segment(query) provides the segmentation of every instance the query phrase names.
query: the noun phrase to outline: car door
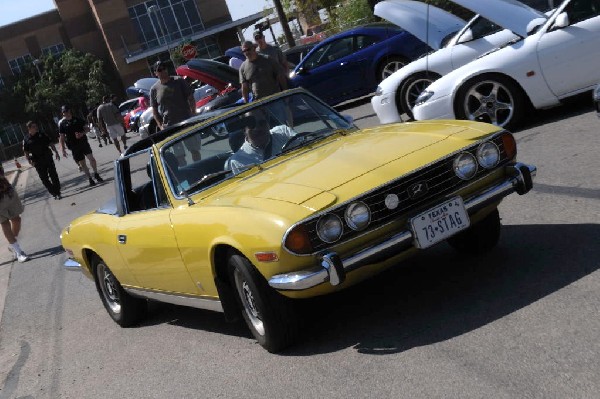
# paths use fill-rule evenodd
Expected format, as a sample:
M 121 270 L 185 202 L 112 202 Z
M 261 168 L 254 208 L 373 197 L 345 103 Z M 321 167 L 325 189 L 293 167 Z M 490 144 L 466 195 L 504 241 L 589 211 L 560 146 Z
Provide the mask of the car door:
M 189 294 L 198 294 L 198 289 L 193 282 L 182 259 L 173 228 L 171 224 L 171 216 L 172 208 L 168 203 L 160 179 L 156 179 L 156 167 L 148 152 L 131 157 L 121 163 L 119 176 L 129 176 L 130 182 L 119 182 L 125 185 L 123 191 L 125 210 L 117 225 L 116 234 L 117 246 L 130 271 L 138 282 L 141 288 L 169 292 Z
M 562 11 L 568 16 L 568 26 L 555 28 L 551 25 L 547 33 L 541 36 L 537 48 L 537 53 L 541 69 L 546 82 L 554 94 L 559 97 L 563 97 L 586 88 L 590 88 L 600 81 L 600 0 L 571 0 Z M 560 20 L 560 15 L 555 18 Z
M 357 90 L 361 81 L 361 72 L 364 67 L 364 60 L 354 54 L 354 42 L 355 36 L 345 36 L 321 46 L 307 56 L 301 65 L 305 71 L 296 77 L 296 84 L 310 91 L 328 103 L 335 103 L 342 96 Z

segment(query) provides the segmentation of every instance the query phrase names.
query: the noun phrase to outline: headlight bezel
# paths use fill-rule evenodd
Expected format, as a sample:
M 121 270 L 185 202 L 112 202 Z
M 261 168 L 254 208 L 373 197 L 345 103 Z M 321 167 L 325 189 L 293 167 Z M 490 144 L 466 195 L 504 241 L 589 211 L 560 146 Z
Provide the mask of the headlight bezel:
M 476 157 L 478 164 L 482 167 L 487 170 L 492 169 L 497 166 L 500 161 L 501 155 L 500 150 L 496 144 L 490 141 L 488 141 L 481 144 L 477 147 L 476 153 Z M 483 160 L 484 156 L 482 153 L 485 148 L 492 148 L 495 155 L 495 160 L 490 163 Z
M 344 231 L 342 219 L 337 215 L 332 213 L 328 213 L 320 217 L 316 225 L 316 233 L 319 239 L 328 244 L 336 243 L 342 236 Z M 330 236 L 336 238 L 331 238 L 323 234 L 324 228 L 330 229 L 331 227 L 322 226 L 327 222 L 333 223 L 337 223 L 340 231 L 335 235 Z
M 478 168 L 479 164 L 475 156 L 469 152 L 462 152 L 457 154 L 453 162 L 453 170 L 456 176 L 462 180 L 467 181 L 472 179 L 477 173 Z M 467 160 L 471 160 L 470 164 L 475 167 L 469 172 L 461 171 L 464 167 L 464 165 L 458 165 L 463 161 Z
M 362 201 L 357 201 L 352 203 L 347 206 L 344 212 L 344 218 L 347 226 L 351 229 L 355 231 L 361 231 L 366 229 L 369 225 L 371 221 L 371 211 L 367 204 Z M 363 210 L 362 216 L 366 215 L 366 219 L 363 220 L 357 223 L 357 216 L 353 217 L 351 213 L 358 208 Z

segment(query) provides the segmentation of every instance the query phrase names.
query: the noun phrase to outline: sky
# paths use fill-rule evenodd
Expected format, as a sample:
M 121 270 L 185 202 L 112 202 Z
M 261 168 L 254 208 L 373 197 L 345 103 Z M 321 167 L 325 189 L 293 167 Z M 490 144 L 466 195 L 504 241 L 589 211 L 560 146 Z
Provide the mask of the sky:
M 26 0 L 22 1 L 8 0 L 0 0 L 0 27 L 16 21 L 54 9 L 55 5 L 53 0 Z M 226 0 L 233 20 L 239 19 L 257 12 L 261 11 L 266 7 L 268 7 L 270 2 L 267 0 Z

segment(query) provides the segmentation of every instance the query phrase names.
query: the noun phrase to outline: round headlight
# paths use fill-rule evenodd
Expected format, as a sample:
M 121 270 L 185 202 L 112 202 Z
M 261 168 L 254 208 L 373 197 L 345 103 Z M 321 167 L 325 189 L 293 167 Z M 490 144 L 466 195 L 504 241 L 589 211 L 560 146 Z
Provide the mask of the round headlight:
M 498 164 L 500 157 L 500 152 L 498 148 L 493 142 L 487 142 L 480 145 L 477 150 L 477 159 L 480 165 L 484 168 L 489 169 L 494 167 Z
M 320 218 L 317 224 L 317 234 L 319 238 L 323 241 L 327 243 L 332 243 L 338 240 L 341 236 L 343 232 L 343 225 L 341 220 L 338 216 L 331 214 L 324 216 Z
M 349 205 L 345 212 L 345 218 L 346 222 L 351 229 L 358 231 L 362 230 L 366 228 L 370 222 L 371 215 L 370 210 L 367 205 L 362 202 L 357 202 Z
M 461 153 L 455 158 L 453 166 L 455 174 L 462 180 L 468 180 L 475 176 L 477 169 L 477 162 L 475 158 L 472 154 L 468 153 Z

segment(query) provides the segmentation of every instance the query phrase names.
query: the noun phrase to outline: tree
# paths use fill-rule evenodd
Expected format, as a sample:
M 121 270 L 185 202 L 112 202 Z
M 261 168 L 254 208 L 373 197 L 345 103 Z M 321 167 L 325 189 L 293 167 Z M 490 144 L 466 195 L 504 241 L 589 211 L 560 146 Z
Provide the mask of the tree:
M 23 123 L 30 119 L 52 124 L 53 116 L 57 114 L 61 105 L 66 104 L 70 105 L 75 113 L 83 116 L 88 108 L 88 104 L 94 104 L 101 101 L 104 94 L 109 93 L 109 87 L 103 61 L 90 54 L 84 54 L 74 50 L 69 50 L 58 56 L 50 56 L 42 58 L 38 64 L 39 74 L 33 64 L 24 68 L 19 75 L 10 80 L 5 89 L 0 92 L 0 121 L 4 123 Z

